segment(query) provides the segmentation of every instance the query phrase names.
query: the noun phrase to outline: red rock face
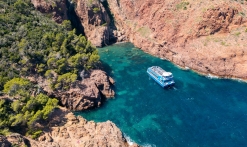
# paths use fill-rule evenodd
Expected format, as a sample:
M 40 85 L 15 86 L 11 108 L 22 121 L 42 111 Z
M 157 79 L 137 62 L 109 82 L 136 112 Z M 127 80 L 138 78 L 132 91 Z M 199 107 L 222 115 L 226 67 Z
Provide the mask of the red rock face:
M 99 107 L 101 104 L 102 99 L 102 95 L 103 95 L 107 98 L 109 98 L 114 97 L 115 93 L 112 89 L 111 85 L 114 84 L 112 78 L 108 76 L 107 76 L 105 72 L 101 70 L 94 70 L 90 73 L 90 77 L 84 79 L 80 82 L 76 83 L 74 87 L 71 88 L 67 91 L 56 92 L 52 95 L 54 95 L 60 99 L 61 104 L 65 106 L 70 110 L 78 111 L 85 110 L 90 108 Z
M 171 61 L 182 67 L 190 68 L 204 74 L 211 74 L 223 77 L 232 77 L 244 79 L 247 79 L 247 59 L 246 50 L 247 46 L 245 42 L 247 35 L 246 29 L 247 24 L 246 22 L 247 2 L 229 1 L 195 1 L 189 0 L 185 1 L 177 0 L 151 0 L 141 1 L 119 0 L 108 0 L 111 11 L 115 19 L 118 31 L 125 35 L 129 41 L 133 43 L 134 45 L 151 54 Z
M 62 21 L 68 19 L 67 13 L 66 0 L 53 0 L 49 1 L 45 0 L 31 0 L 31 1 L 36 9 L 43 13 L 52 14 L 52 19 L 58 23 L 62 23 Z
M 46 79 L 40 76 L 41 77 L 29 77 L 29 78 L 32 82 L 36 83 L 51 97 L 56 97 L 59 101 L 60 104 L 70 110 L 75 111 L 80 111 L 92 108 L 99 107 L 101 104 L 102 100 L 102 96 L 106 98 L 109 98 L 114 97 L 115 93 L 112 88 L 114 83 L 114 80 L 103 71 L 101 70 L 93 70 L 88 73 L 83 76 L 85 76 L 82 81 L 79 81 L 79 80 L 72 84 L 68 90 L 52 90 L 49 85 L 50 85 L 49 81 Z
M 110 19 L 104 7 L 100 1 L 96 0 L 77 0 L 76 3 L 76 13 L 78 16 L 80 20 L 82 25 L 83 25 L 85 34 L 88 40 L 90 40 L 93 45 L 97 47 L 101 47 L 108 44 L 111 40 L 111 36 L 113 36 L 112 32 L 114 31 L 109 27 Z

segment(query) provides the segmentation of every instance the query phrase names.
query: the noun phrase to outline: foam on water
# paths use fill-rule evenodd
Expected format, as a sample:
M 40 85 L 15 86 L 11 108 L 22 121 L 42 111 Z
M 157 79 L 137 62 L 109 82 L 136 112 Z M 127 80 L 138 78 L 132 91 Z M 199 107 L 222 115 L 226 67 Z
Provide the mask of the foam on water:
M 210 79 L 218 79 L 220 77 L 213 75 L 209 74 L 205 77 L 208 77 Z
M 156 145 L 152 144 L 145 144 L 141 146 L 145 147 L 156 147 Z
M 135 142 L 128 136 L 124 133 L 125 134 L 123 134 L 126 139 L 126 140 L 129 145 L 133 145 Z

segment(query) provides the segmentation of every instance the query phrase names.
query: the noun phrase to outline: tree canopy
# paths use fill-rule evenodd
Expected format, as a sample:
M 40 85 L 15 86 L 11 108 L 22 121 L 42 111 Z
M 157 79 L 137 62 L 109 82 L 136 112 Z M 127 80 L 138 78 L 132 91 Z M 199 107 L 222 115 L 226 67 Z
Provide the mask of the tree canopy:
M 33 137 L 37 137 L 42 132 L 34 127 L 37 121 L 48 119 L 49 114 L 58 106 L 58 100 L 54 98 L 49 98 L 46 94 L 39 91 L 37 85 L 24 78 L 34 75 L 49 79 L 52 90 L 67 90 L 77 79 L 80 72 L 94 67 L 99 60 L 99 56 L 97 51 L 85 37 L 81 35 L 77 35 L 75 30 L 71 30 L 71 26 L 70 21 L 66 20 L 61 24 L 57 24 L 41 13 L 35 10 L 30 0 L 0 0 L 0 74 L 0 92 L 4 94 L 7 98 L 0 98 L 0 134 L 5 134 L 10 130 L 14 130 L 17 128 L 24 128 L 26 132 L 33 135 Z
M 5 83 L 9 80 L 15 77 L 26 76 L 33 74 L 38 74 L 42 76 L 49 70 L 56 74 L 56 78 L 65 74 L 68 73 L 79 75 L 77 74 L 84 69 L 94 68 L 95 63 L 99 62 L 99 56 L 95 47 L 93 47 L 89 41 L 87 41 L 85 37 L 81 35 L 76 35 L 75 30 L 70 30 L 71 26 L 70 21 L 66 20 L 61 24 L 57 24 L 39 12 L 35 10 L 29 0 L 12 0 L 7 2 L 2 0 L 0 2 L 0 10 L 5 13 L 0 13 L 0 63 L 0 90 L 2 90 Z M 53 79 L 51 84 L 56 85 L 57 84 L 57 79 Z

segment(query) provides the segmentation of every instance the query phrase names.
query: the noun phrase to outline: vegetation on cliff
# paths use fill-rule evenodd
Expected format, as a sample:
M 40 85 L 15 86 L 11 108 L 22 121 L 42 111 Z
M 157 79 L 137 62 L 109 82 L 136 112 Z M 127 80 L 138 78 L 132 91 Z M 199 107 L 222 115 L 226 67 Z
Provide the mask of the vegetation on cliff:
M 58 100 L 54 98 L 50 98 L 46 95 L 39 92 L 37 88 L 34 87 L 30 81 L 23 79 L 19 78 L 15 78 L 5 83 L 3 91 L 8 95 L 9 99 L 0 99 L 0 125 L 2 130 L 0 130 L 0 134 L 7 134 L 9 129 L 19 132 L 27 132 L 27 134 L 31 134 L 34 139 L 38 134 L 42 132 L 36 126 L 36 122 L 38 121 L 47 119 L 49 115 L 58 104 Z M 31 92 L 38 92 L 34 96 L 30 95 Z
M 77 80 L 80 72 L 85 69 L 90 69 L 98 62 L 99 58 L 97 51 L 85 37 L 81 35 L 76 35 L 75 30 L 71 30 L 71 25 L 69 21 L 65 21 L 60 25 L 52 21 L 47 17 L 43 16 L 40 12 L 36 11 L 30 1 L 31 0 L 14 0 L 8 1 L 4 0 L 0 0 L 0 57 L 0 90 L 3 96 L 0 97 L 0 134 L 5 134 L 8 129 L 23 133 L 37 134 L 35 128 L 35 122 L 46 119 L 57 105 L 58 101 L 53 98 L 49 98 L 42 90 L 39 86 L 32 83 L 26 79 L 29 75 L 36 77 L 40 76 L 49 79 L 51 89 L 56 90 L 67 90 L 71 84 Z
M 67 73 L 76 74 L 76 76 L 80 70 L 91 68 L 99 59 L 99 57 L 96 48 L 92 47 L 90 42 L 86 40 L 85 36 L 75 34 L 75 30 L 68 31 L 70 28 L 70 22 L 66 21 L 61 25 L 59 25 L 45 17 L 34 9 L 29 0 L 19 0 L 15 1 L 13 0 L 8 3 L 0 0 L 0 9 L 5 12 L 0 14 L 0 35 L 2 36 L 0 39 L 0 45 L 1 49 L 0 56 L 1 63 L 0 68 L 0 89 L 3 89 L 3 85 L 9 80 L 15 77 L 26 76 L 33 74 L 45 75 L 46 72 L 56 75 L 56 79 L 53 78 L 53 85 L 56 85 L 57 79 Z

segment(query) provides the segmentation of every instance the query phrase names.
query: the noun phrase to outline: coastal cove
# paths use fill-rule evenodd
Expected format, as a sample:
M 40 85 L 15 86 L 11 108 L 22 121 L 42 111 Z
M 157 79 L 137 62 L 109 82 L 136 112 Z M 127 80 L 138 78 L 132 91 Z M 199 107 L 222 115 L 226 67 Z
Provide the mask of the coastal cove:
M 246 135 L 247 137 L 247 83 L 226 79 L 211 79 L 200 75 L 190 70 L 182 70 L 170 62 L 150 55 L 136 48 L 130 43 L 122 43 L 98 49 L 104 69 L 115 81 L 115 98 L 106 100 L 101 107 L 92 110 L 88 110 L 81 112 L 75 112 L 76 115 L 80 115 L 89 121 L 102 122 L 109 120 L 115 123 L 125 135 L 141 146 L 163 147 L 184 146 L 182 147 L 207 146 L 247 146 Z M 149 66 L 159 66 L 166 70 L 173 73 L 175 83 L 175 87 L 162 89 L 154 80 L 149 77 L 146 71 Z

